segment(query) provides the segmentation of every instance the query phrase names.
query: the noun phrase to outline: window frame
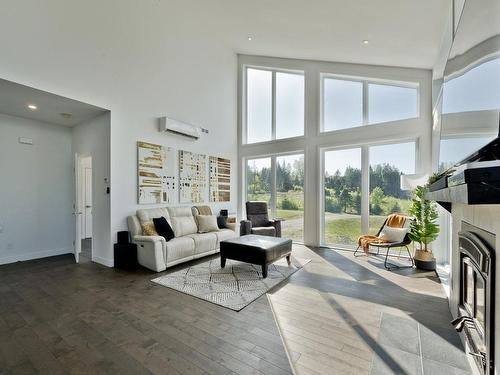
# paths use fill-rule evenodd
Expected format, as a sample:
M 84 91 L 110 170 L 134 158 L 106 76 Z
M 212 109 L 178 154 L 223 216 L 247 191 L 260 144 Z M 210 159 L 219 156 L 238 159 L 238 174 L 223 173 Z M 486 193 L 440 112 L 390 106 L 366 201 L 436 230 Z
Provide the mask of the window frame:
M 242 105 L 242 134 L 241 145 L 254 145 L 270 143 L 270 142 L 299 139 L 305 137 L 306 125 L 306 88 L 305 71 L 301 70 L 276 68 L 263 66 L 243 64 Z M 276 138 L 276 73 L 292 74 L 302 76 L 304 81 L 303 101 L 304 109 L 302 130 L 302 134 L 297 136 L 285 138 Z M 271 139 L 263 141 L 248 143 L 248 136 L 248 69 L 267 71 L 272 73 L 271 110 L 272 115 L 271 122 Z
M 319 77 L 320 81 L 320 91 L 319 95 L 320 117 L 319 130 L 320 134 L 327 134 L 340 131 L 345 131 L 349 129 L 356 129 L 364 126 L 384 124 L 400 121 L 405 121 L 413 119 L 417 119 L 421 117 L 420 102 L 420 82 L 411 82 L 380 79 L 345 75 L 321 72 Z M 362 83 L 362 124 L 358 126 L 329 130 L 325 130 L 325 123 L 324 119 L 325 115 L 324 96 L 324 87 L 325 79 L 330 79 L 354 82 Z M 416 117 L 402 119 L 385 122 L 369 123 L 369 84 L 383 85 L 404 88 L 416 89 L 416 107 L 417 113 Z

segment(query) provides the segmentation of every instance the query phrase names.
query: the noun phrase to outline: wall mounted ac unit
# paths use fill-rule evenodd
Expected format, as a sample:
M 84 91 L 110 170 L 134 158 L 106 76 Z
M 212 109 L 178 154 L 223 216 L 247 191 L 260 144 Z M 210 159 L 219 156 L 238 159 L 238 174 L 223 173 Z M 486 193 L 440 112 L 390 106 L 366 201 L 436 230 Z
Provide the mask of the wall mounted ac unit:
M 199 128 L 189 124 L 176 120 L 166 117 L 160 117 L 159 120 L 159 132 L 168 132 L 188 137 L 192 139 L 199 139 L 201 133 Z

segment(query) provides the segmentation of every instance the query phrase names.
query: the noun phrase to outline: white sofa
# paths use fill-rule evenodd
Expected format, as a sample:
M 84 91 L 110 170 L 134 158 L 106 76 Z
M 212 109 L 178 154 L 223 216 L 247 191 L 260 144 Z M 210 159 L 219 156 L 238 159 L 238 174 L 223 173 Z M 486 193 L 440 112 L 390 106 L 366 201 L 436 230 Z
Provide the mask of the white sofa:
M 198 227 L 193 212 L 198 213 L 198 207 L 166 207 L 166 208 L 137 209 L 136 215 L 128 216 L 127 222 L 132 241 L 138 245 L 138 262 L 143 266 L 157 272 L 163 271 L 168 267 L 191 260 L 219 252 L 221 240 L 233 238 L 237 236 L 235 229 L 221 229 L 217 231 L 205 233 L 198 233 Z M 143 234 L 141 224 L 151 222 L 153 218 L 158 218 L 164 216 L 174 231 L 175 237 L 169 241 L 160 236 L 147 236 Z M 204 205 L 205 210 L 210 209 Z

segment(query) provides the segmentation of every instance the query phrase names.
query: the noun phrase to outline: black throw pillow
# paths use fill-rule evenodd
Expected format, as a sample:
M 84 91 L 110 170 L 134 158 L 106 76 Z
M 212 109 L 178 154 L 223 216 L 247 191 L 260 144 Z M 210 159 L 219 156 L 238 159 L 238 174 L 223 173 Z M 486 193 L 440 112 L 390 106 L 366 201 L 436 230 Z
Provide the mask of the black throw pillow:
M 175 237 L 175 235 L 171 227 L 167 221 L 164 217 L 159 217 L 161 218 L 153 218 L 153 222 L 156 230 L 159 235 L 164 237 L 166 241 L 169 241 Z

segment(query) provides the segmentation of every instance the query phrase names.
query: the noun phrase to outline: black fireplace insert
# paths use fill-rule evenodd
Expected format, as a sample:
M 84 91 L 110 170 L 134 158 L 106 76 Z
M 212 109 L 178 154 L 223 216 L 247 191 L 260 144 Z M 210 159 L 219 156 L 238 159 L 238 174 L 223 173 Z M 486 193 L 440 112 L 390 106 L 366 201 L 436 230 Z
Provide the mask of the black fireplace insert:
M 493 374 L 494 368 L 494 332 L 495 261 L 494 257 L 495 241 L 495 235 L 482 229 L 462 221 L 462 229 L 459 233 L 460 273 L 460 290 L 458 312 L 458 318 L 452 322 L 459 333 L 463 331 L 468 351 L 476 363 L 481 374 Z

